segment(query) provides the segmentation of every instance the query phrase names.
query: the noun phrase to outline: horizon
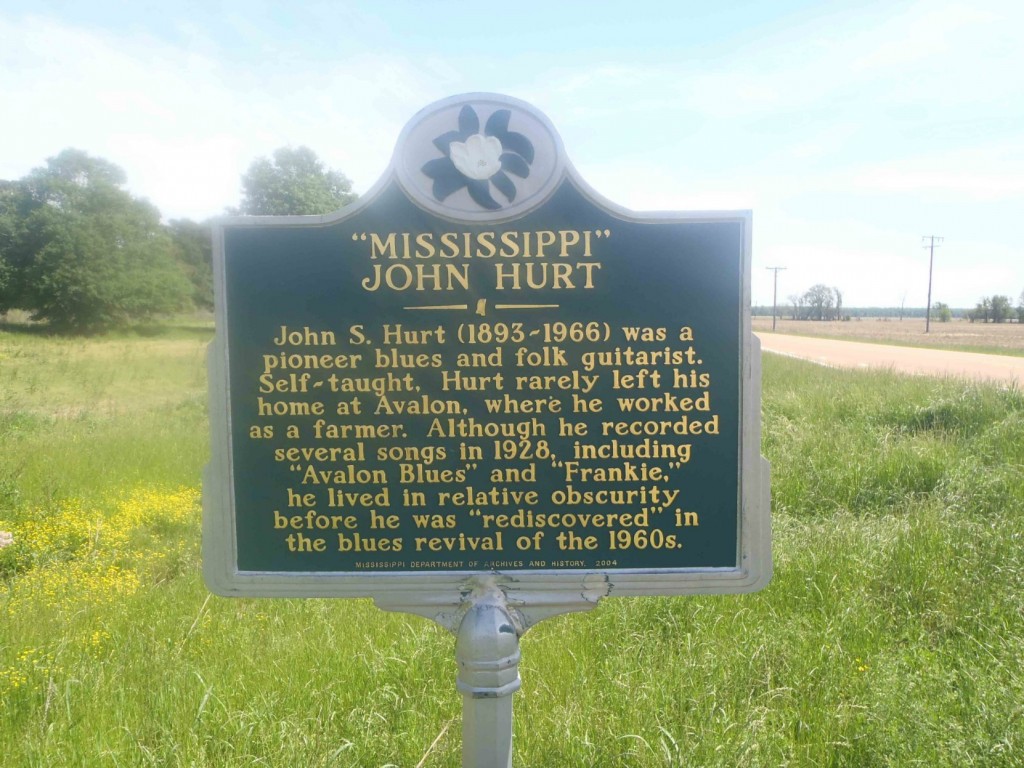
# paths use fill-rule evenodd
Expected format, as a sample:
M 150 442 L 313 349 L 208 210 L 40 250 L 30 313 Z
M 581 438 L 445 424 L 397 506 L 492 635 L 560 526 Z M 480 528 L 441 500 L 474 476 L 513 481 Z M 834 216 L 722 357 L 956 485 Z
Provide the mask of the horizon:
M 286 10 L 267 4 L 177 2 L 157 13 L 104 0 L 86 5 L 56 0 L 12 0 L 0 14 L 0 35 L 8 42 L 0 71 L 10 121 L 0 157 L 0 179 L 18 179 L 67 147 L 76 147 L 124 168 L 130 192 L 155 204 L 165 218 L 205 219 L 239 203 L 241 176 L 252 162 L 282 146 L 310 146 L 327 166 L 345 173 L 364 195 L 386 171 L 401 128 L 425 105 L 454 94 L 478 91 L 504 93 L 528 102 L 549 116 L 582 178 L 605 198 L 634 210 L 753 210 L 752 304 L 772 305 L 772 267 L 779 266 L 779 299 L 821 283 L 840 288 L 849 307 L 925 307 L 928 276 L 927 234 L 945 238 L 935 252 L 932 301 L 970 309 L 984 296 L 1007 295 L 1016 303 L 1024 288 L 1024 259 L 1015 223 L 1024 207 L 1024 55 L 1015 38 L 1024 23 L 1024 6 L 1002 1 L 977 8 L 952 2 L 818 3 L 803 0 L 716 10 L 697 3 L 639 2 L 627 15 L 581 3 L 520 2 L 510 18 L 466 13 L 458 3 L 301 3 Z

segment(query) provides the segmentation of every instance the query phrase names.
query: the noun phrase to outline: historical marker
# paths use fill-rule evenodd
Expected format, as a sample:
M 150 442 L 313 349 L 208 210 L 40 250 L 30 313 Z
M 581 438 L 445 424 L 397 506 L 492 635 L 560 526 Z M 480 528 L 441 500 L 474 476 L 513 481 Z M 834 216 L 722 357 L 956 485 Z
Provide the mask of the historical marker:
M 242 595 L 374 595 L 378 589 L 460 593 L 459 584 L 474 573 L 506 574 L 549 591 L 600 574 L 610 594 L 750 591 L 764 585 L 770 572 L 766 465 L 759 455 L 759 358 L 749 326 L 750 212 L 637 214 L 613 206 L 590 190 L 565 160 L 559 138 L 547 119 L 527 105 L 504 97 L 474 94 L 437 103 L 418 114 L 402 134 L 389 172 L 359 203 L 324 217 L 245 217 L 222 220 L 216 230 L 217 336 L 212 364 L 215 456 L 207 487 L 205 573 L 214 592 Z
M 511 741 L 511 692 L 518 688 L 517 637 L 547 615 L 591 607 L 601 596 L 744 592 L 763 587 L 771 576 L 768 465 L 760 456 L 760 351 L 749 325 L 750 212 L 632 213 L 606 201 L 586 186 L 566 159 L 558 135 L 545 117 L 524 102 L 489 94 L 470 94 L 433 104 L 408 123 L 384 178 L 357 203 L 329 216 L 224 218 L 215 229 L 217 333 L 210 355 L 213 456 L 204 487 L 204 575 L 211 589 L 219 594 L 258 596 L 373 596 L 382 607 L 427 615 L 459 633 L 460 688 L 470 701 L 507 699 L 508 740 L 490 735 L 466 751 L 466 764 L 505 764 Z M 480 723 L 477 709 L 466 716 L 466 744 Z M 498 667 L 509 679 L 494 683 Z

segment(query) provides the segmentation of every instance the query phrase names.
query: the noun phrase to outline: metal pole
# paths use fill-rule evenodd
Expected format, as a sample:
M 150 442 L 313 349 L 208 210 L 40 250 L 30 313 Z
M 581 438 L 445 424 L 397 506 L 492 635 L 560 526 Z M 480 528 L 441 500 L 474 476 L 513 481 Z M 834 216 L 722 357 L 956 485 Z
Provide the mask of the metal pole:
M 774 274 L 773 306 L 773 318 L 772 331 L 776 331 L 777 303 L 777 290 L 778 272 L 787 269 L 784 267 L 768 267 L 765 269 L 773 270 Z
M 941 243 L 943 238 L 932 235 L 933 236 L 923 236 L 922 240 L 928 240 L 929 244 L 923 247 L 928 247 L 930 252 L 929 265 L 929 274 L 926 313 L 926 335 L 930 330 L 930 313 L 931 309 L 932 277 L 934 250 L 937 240 Z
M 504 592 L 494 586 L 470 597 L 471 604 L 459 627 L 456 644 L 456 659 L 458 667 L 457 688 L 463 695 L 463 768 L 512 768 L 513 693 L 522 685 L 517 668 L 520 659 L 519 638 L 521 633 L 508 607 Z

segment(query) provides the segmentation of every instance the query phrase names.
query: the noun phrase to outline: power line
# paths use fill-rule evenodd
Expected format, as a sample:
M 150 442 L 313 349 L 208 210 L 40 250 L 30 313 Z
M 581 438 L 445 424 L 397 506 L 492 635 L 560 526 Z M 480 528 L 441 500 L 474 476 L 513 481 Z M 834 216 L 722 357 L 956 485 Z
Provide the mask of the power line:
M 931 235 L 929 236 L 922 236 L 922 241 L 928 241 L 927 244 L 922 246 L 928 248 L 930 252 L 929 265 L 929 273 L 927 299 L 926 314 L 926 335 L 930 330 L 931 297 L 932 293 L 932 277 L 934 253 L 934 248 L 940 246 L 944 238 Z
M 777 305 L 777 290 L 778 272 L 787 269 L 784 267 L 767 267 L 765 268 L 774 272 L 773 308 L 773 318 L 772 331 L 775 331 L 776 327 Z

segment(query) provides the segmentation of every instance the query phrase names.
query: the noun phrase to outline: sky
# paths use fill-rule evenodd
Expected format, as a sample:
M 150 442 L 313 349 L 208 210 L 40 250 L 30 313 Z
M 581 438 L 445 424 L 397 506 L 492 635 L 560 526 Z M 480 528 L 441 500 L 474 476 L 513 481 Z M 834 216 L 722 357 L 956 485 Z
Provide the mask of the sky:
M 400 130 L 418 110 L 439 99 L 466 92 L 498 92 L 530 102 L 553 122 L 577 171 L 600 194 L 635 211 L 753 210 L 752 300 L 771 305 L 777 266 L 779 304 L 821 282 L 842 291 L 844 306 L 924 307 L 926 303 L 929 255 L 922 236 L 943 237 L 934 255 L 933 301 L 972 308 L 983 295 L 1024 293 L 1024 100 L 1024 4 L 1016 0 L 985 2 L 871 2 L 629 0 L 495 3 L 411 0 L 113 2 L 108 0 L 4 0 L 0 16 L 0 179 L 18 179 L 68 146 L 84 150 L 124 168 L 130 192 L 155 204 L 166 219 L 212 217 L 239 203 L 241 176 L 252 162 L 283 146 L 308 146 L 364 193 L 385 173 Z

